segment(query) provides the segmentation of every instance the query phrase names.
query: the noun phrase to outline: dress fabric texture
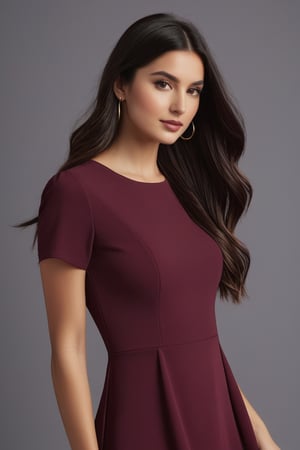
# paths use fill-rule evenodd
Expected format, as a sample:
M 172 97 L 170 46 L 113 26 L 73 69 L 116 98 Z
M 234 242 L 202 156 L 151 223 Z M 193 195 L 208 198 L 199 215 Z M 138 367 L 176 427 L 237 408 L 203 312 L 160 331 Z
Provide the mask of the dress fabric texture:
M 88 161 L 53 175 L 46 183 L 41 196 L 38 225 L 38 259 L 58 258 L 78 268 L 86 269 L 86 305 L 100 333 L 106 348 L 108 359 L 103 387 L 95 419 L 95 426 L 100 450 L 258 450 L 258 444 L 244 403 L 232 372 L 219 341 L 215 313 L 215 301 L 223 267 L 222 251 L 214 239 L 191 219 L 176 196 L 167 180 L 160 182 L 143 182 L 127 178 L 95 160 Z

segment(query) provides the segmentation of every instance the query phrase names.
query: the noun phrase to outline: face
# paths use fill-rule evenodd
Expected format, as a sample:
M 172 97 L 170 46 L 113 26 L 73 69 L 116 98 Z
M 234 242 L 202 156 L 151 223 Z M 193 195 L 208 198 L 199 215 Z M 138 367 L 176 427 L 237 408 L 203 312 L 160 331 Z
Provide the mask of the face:
M 133 81 L 129 84 L 115 89 L 116 96 L 123 98 L 122 107 L 122 129 L 129 131 L 144 141 L 167 144 L 173 144 L 189 126 L 198 109 L 200 101 L 200 94 L 203 87 L 204 75 L 204 67 L 199 55 L 192 51 L 176 51 L 167 52 L 147 65 L 137 70 Z

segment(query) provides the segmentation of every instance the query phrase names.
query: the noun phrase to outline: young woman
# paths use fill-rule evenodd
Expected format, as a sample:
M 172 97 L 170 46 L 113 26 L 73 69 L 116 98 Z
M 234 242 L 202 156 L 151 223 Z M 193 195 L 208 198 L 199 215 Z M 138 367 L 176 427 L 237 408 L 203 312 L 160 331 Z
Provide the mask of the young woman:
M 155 14 L 143 18 L 131 25 L 118 41 L 104 68 L 96 100 L 88 117 L 71 135 L 69 158 L 45 185 L 37 217 L 19 225 L 26 226 L 37 222 L 38 253 L 52 349 L 51 370 L 55 393 L 65 428 L 72 450 L 279 450 L 263 422 L 238 386 L 219 342 L 214 309 L 217 289 L 221 298 L 238 303 L 246 296 L 245 281 L 250 262 L 249 251 L 234 234 L 235 225 L 251 201 L 252 187 L 237 165 L 245 144 L 244 122 L 226 89 L 224 82 L 205 40 L 194 25 L 170 14 Z M 108 352 L 106 376 L 99 407 L 94 420 L 86 365 L 85 322 L 86 306 L 95 321 Z

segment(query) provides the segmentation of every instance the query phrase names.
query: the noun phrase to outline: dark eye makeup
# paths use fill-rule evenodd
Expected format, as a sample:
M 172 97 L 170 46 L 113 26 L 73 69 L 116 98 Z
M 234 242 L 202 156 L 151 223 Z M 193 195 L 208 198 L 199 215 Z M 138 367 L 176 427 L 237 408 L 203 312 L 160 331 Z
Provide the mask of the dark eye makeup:
M 153 82 L 155 86 L 164 90 L 166 86 L 172 87 L 168 81 L 164 80 L 157 80 Z M 193 95 L 200 95 L 202 90 L 202 88 L 188 88 L 190 89 L 188 90 L 193 92 Z
M 163 88 L 167 86 L 171 86 L 170 85 L 167 81 L 163 80 L 157 80 L 153 83 L 157 86 L 161 88 Z

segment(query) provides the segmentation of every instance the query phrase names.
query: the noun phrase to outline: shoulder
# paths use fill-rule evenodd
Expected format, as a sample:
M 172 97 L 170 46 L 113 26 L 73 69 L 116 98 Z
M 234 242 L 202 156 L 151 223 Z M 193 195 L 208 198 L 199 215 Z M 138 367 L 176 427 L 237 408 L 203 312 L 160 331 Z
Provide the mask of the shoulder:
M 53 195 L 60 196 L 58 197 L 65 196 L 69 197 L 72 196 L 79 196 L 86 195 L 84 185 L 84 179 L 88 176 L 85 163 L 72 167 L 58 172 L 54 174 L 47 179 L 43 187 L 41 195 L 43 199 L 48 196 Z
M 77 167 L 78 166 L 60 171 L 50 177 L 47 181 L 42 192 L 38 215 L 38 249 L 39 261 L 46 258 L 52 257 L 59 258 L 76 266 L 82 268 L 86 268 L 91 254 L 94 237 L 94 223 L 93 216 L 88 199 L 83 188 L 78 175 L 83 171 L 80 167 L 78 171 Z
M 83 164 L 59 171 L 51 176 L 45 183 L 41 193 L 39 209 L 38 213 L 40 217 L 41 214 L 47 215 L 52 214 L 70 214 L 72 210 L 78 215 L 92 214 L 90 202 L 86 187 L 86 179 L 88 179 L 88 174 L 85 165 Z

